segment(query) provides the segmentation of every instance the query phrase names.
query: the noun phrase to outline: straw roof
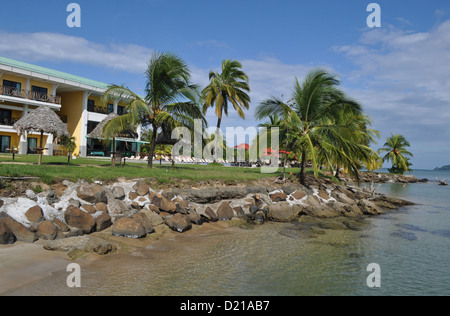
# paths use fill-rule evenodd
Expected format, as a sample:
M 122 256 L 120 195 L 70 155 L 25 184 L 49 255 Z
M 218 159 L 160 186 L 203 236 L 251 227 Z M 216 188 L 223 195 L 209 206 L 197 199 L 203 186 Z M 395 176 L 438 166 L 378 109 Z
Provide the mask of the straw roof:
M 119 115 L 115 113 L 110 113 L 106 118 L 101 121 L 93 131 L 89 134 L 89 138 L 103 139 L 103 130 L 107 123 L 112 120 L 118 117 L 119 117 Z M 137 138 L 138 134 L 130 129 L 122 132 L 115 136 L 120 137 Z
M 70 136 L 70 135 L 67 129 L 67 125 L 63 123 L 58 115 L 52 110 L 46 106 L 40 106 L 30 112 L 15 123 L 13 127 L 20 133 L 34 132 L 51 134 L 56 137 L 66 136 Z

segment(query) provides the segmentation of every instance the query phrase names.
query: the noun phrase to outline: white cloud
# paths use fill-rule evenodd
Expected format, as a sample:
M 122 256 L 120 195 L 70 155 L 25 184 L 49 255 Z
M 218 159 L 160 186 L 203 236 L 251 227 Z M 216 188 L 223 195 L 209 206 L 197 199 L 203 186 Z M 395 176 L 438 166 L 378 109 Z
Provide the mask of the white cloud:
M 83 38 L 55 33 L 47 33 L 43 32 L 33 33 L 9 33 L 0 31 L 0 54 L 8 56 L 27 60 L 31 62 L 43 60 L 52 61 L 73 62 L 83 64 L 88 64 L 105 67 L 109 69 L 126 71 L 132 73 L 141 73 L 145 72 L 147 62 L 153 51 L 150 49 L 142 46 L 131 44 L 119 44 L 115 43 L 101 44 L 89 41 Z
M 369 31 L 362 35 L 359 42 L 353 45 L 335 47 L 335 51 L 344 54 L 356 67 L 349 76 L 358 88 L 348 89 L 348 93 L 359 100 L 373 118 L 375 127 L 383 132 L 383 137 L 389 136 L 389 132 L 404 134 L 423 156 L 416 158 L 419 166 L 426 167 L 434 157 L 426 156 L 427 148 L 440 146 L 442 155 L 450 155 L 450 128 L 448 123 L 450 119 L 450 81 L 449 77 L 450 69 L 450 21 L 445 21 L 432 30 L 425 32 L 404 31 L 391 26 Z

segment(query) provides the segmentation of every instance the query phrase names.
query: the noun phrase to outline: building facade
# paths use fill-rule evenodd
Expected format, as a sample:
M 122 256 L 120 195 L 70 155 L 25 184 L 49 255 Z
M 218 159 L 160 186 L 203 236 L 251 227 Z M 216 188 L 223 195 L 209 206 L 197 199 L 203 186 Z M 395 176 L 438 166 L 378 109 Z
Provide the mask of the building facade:
M 3 153 L 15 150 L 20 154 L 32 154 L 36 152 L 36 148 L 40 141 L 40 135 L 31 133 L 27 135 L 19 135 L 13 127 L 15 122 L 35 108 L 46 105 L 56 112 L 67 126 L 69 132 L 75 139 L 77 147 L 74 154 L 81 157 L 92 156 L 107 156 L 112 149 L 107 147 L 99 140 L 88 138 L 89 134 L 111 111 L 120 115 L 125 114 L 125 103 L 117 101 L 110 104 L 102 104 L 101 96 L 108 88 L 107 84 L 58 71 L 14 60 L 8 58 L 0 57 L 0 152 Z M 138 127 L 138 139 L 126 140 L 118 143 L 119 150 L 135 155 L 139 150 L 141 131 Z M 44 134 L 45 155 L 60 154 L 59 146 L 53 136 Z

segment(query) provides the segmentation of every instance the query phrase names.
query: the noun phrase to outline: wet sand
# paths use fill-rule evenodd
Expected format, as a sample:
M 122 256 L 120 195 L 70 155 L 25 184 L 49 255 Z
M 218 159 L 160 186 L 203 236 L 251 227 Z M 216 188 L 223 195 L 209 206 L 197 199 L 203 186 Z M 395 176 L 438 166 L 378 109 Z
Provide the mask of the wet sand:
M 15 289 L 23 287 L 45 278 L 58 271 L 65 270 L 70 262 L 69 258 L 63 253 L 51 252 L 44 250 L 42 244 L 38 243 L 32 244 L 18 242 L 13 245 L 0 245 L 0 295 L 4 295 Z
M 231 227 L 226 221 L 199 226 L 194 226 L 192 230 L 181 234 L 170 230 L 164 225 L 156 226 L 156 233 L 141 239 L 130 239 L 112 236 L 108 230 L 92 235 L 106 239 L 117 247 L 116 252 L 103 256 L 88 254 L 73 260 L 64 252 L 47 251 L 43 247 L 44 242 L 39 241 L 33 244 L 19 243 L 12 245 L 0 246 L 0 296 L 17 295 L 98 295 L 97 289 L 101 288 L 101 284 L 95 289 L 87 282 L 83 282 L 90 279 L 95 274 L 97 280 L 99 275 L 104 275 L 109 278 L 115 278 L 114 273 L 120 279 L 120 271 L 141 260 L 149 260 L 154 267 L 169 267 L 179 258 L 192 255 L 192 249 L 197 252 L 210 247 L 224 238 L 232 238 L 240 228 Z M 66 284 L 66 278 L 71 273 L 66 271 L 67 265 L 73 262 L 80 264 L 82 275 L 82 289 L 69 289 Z M 114 289 L 106 289 L 101 293 L 108 295 L 114 293 Z M 126 279 L 119 282 L 127 282 Z

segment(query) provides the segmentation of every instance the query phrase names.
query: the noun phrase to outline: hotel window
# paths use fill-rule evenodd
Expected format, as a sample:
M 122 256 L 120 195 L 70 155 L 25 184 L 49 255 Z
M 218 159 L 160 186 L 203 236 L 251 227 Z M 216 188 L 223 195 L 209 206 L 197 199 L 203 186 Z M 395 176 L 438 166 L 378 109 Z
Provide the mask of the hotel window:
M 0 136 L 0 152 L 4 153 L 8 151 L 11 147 L 11 137 L 9 136 Z
M 95 110 L 95 101 L 93 100 L 88 100 L 87 110 L 90 112 L 94 112 Z
M 123 115 L 127 113 L 126 112 L 125 107 L 121 106 L 118 106 L 118 110 L 117 114 L 119 115 Z
M 32 92 L 34 92 L 47 95 L 48 93 L 48 89 L 46 88 L 36 86 L 32 86 Z
M 114 105 L 112 104 L 108 104 L 107 107 L 107 114 L 110 114 L 114 112 Z
M 48 89 L 46 88 L 36 86 L 32 86 L 32 99 L 40 101 L 47 101 L 48 95 Z
M 21 91 L 21 83 L 16 82 L 7 80 L 3 80 L 3 89 L 2 93 L 5 95 L 16 96 L 14 95 L 19 95 Z
M 12 112 L 11 110 L 7 110 L 1 109 L 0 112 L 0 125 L 8 125 L 8 126 L 12 124 Z
M 100 122 L 88 121 L 87 128 L 87 133 L 88 135 L 96 128 L 99 123 Z

